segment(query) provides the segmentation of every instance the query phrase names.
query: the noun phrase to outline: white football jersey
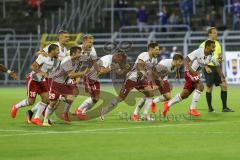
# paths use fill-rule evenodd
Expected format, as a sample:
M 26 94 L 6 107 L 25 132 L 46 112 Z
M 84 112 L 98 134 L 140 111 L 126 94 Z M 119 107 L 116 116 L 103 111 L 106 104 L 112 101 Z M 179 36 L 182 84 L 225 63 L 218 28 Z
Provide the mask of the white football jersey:
M 97 61 L 97 64 L 100 66 L 98 67 L 111 68 L 112 63 L 112 59 L 113 55 L 106 55 L 102 57 Z M 98 80 L 98 70 L 97 72 L 94 66 L 92 67 L 91 68 L 89 72 L 88 72 L 86 76 L 90 79 L 93 80 Z
M 68 54 L 66 47 L 61 47 L 59 43 L 60 42 L 55 42 L 57 43 L 52 43 L 58 45 L 59 47 L 59 52 L 58 57 L 60 58 L 64 58 L 69 55 Z M 43 50 L 44 50 L 44 52 L 48 53 L 48 47 L 51 45 L 46 46 Z
M 165 60 L 161 60 L 158 64 L 160 66 L 161 64 L 161 67 L 162 65 L 161 70 L 166 70 L 167 75 L 164 77 L 164 81 L 165 80 L 168 78 L 168 74 L 171 73 L 175 72 L 177 69 L 175 66 L 174 68 L 172 64 L 173 60 L 174 59 L 163 59 Z
M 218 61 L 217 61 L 213 55 L 211 55 L 205 56 L 204 53 L 204 48 L 199 48 L 195 50 L 194 51 L 187 55 L 192 62 L 191 68 L 195 71 L 199 70 L 206 65 L 207 65 L 211 62 L 215 63 L 213 64 L 217 66 L 219 66 L 220 65 Z M 187 70 L 186 67 L 185 69 Z
M 97 54 L 95 49 L 92 45 L 90 53 L 83 53 L 83 57 L 82 55 L 81 59 L 82 57 L 82 61 L 97 60 L 98 56 L 97 58 Z M 78 46 L 82 48 L 82 45 L 80 45 Z
M 58 59 L 49 57 L 46 57 L 40 54 L 35 61 L 40 67 L 40 69 L 42 72 L 46 72 L 46 73 L 50 74 L 55 71 L 56 71 L 57 68 L 60 62 Z M 30 74 L 30 76 L 32 80 L 40 82 L 41 81 L 45 80 L 40 74 L 33 71 Z
M 72 62 L 71 57 L 72 56 L 68 56 L 64 58 L 61 63 L 58 69 L 57 71 L 56 69 L 56 72 L 49 76 L 53 79 L 53 81 L 60 83 L 65 83 L 68 78 L 68 75 L 69 71 L 73 71 L 76 70 L 80 63 L 80 61 L 76 61 L 75 63 Z
M 137 58 L 137 60 L 136 60 L 134 65 L 131 71 L 127 74 L 129 80 L 130 79 L 134 81 L 137 81 L 137 65 L 139 61 L 140 60 L 141 60 L 145 63 L 145 67 L 146 73 L 150 73 L 155 65 L 157 65 L 158 61 L 157 62 L 157 58 L 150 58 L 149 54 L 148 52 L 144 52 L 140 54 Z

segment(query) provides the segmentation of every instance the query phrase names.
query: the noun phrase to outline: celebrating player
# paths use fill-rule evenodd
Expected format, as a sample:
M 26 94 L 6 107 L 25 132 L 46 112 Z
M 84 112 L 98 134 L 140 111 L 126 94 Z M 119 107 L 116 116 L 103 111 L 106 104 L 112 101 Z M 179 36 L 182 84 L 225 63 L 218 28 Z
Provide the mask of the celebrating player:
M 66 57 L 61 63 L 60 66 L 56 72 L 49 76 L 52 78 L 52 82 L 50 86 L 49 96 L 50 102 L 50 103 L 47 108 L 46 111 L 44 118 L 43 126 L 51 126 L 48 121 L 50 116 L 53 112 L 56 109 L 58 100 L 60 95 L 62 95 L 66 97 L 66 101 L 68 102 L 68 96 L 77 95 L 78 93 L 78 89 L 76 85 L 68 84 L 67 85 L 67 80 L 70 78 L 75 78 L 82 77 L 85 73 L 85 71 L 74 72 L 80 67 L 82 62 L 78 59 L 81 59 L 81 51 L 82 51 L 80 47 L 72 47 L 70 50 L 70 56 Z M 70 102 L 73 99 L 71 98 Z
M 100 69 L 99 73 L 94 66 L 92 67 L 91 68 L 84 78 L 84 82 L 86 93 L 87 91 L 90 95 L 76 110 L 75 112 L 78 116 L 81 119 L 85 119 L 85 115 L 87 110 L 91 109 L 94 104 L 96 104 L 99 99 L 100 91 L 99 75 L 100 76 L 106 74 L 112 71 L 114 72 L 114 71 L 118 74 L 123 74 L 131 67 L 128 65 L 121 66 L 122 62 L 126 61 L 126 56 L 124 52 L 120 50 L 118 50 L 115 54 L 111 55 L 106 55 L 100 58 L 97 62 L 98 65 Z
M 151 73 L 153 68 L 157 63 L 157 56 L 159 55 L 160 51 L 159 47 L 157 43 L 151 42 L 153 43 L 148 44 L 148 51 L 146 52 L 141 53 L 137 58 L 133 67 L 129 73 L 128 73 L 119 95 L 114 99 L 105 107 L 102 110 L 102 116 L 107 113 L 110 109 L 117 105 L 120 102 L 126 98 L 126 97 L 133 88 L 135 88 L 140 91 L 144 93 L 146 97 L 146 105 L 150 105 L 151 101 L 152 103 L 152 98 L 151 98 L 153 95 L 151 91 L 153 90 Z
M 59 52 L 59 47 L 55 44 L 51 44 L 48 49 L 48 53 L 46 57 L 40 54 L 33 64 L 31 66 L 32 72 L 26 76 L 26 78 L 27 94 L 28 98 L 23 100 L 20 102 L 12 106 L 11 113 L 12 118 L 15 118 L 18 110 L 19 108 L 31 105 L 33 105 L 36 99 L 37 94 L 41 95 L 41 100 L 40 105 L 45 107 L 48 103 L 48 90 L 49 92 L 48 85 L 48 79 L 49 73 L 51 73 L 58 65 L 59 60 L 57 60 Z M 35 123 L 35 121 L 32 122 Z
M 83 36 L 83 41 L 81 45 L 78 46 L 82 49 L 82 59 L 81 57 L 82 63 L 82 67 L 90 66 L 94 66 L 98 72 L 99 70 L 98 66 L 96 62 L 97 62 L 97 54 L 93 45 L 94 39 L 94 38 L 91 34 L 87 34 Z M 62 117 L 65 121 L 69 121 L 68 114 L 69 111 L 72 104 L 72 101 L 68 101 L 65 106 L 64 109 L 62 116 Z M 69 79 L 68 83 L 72 83 L 72 81 L 73 80 Z M 79 79 L 77 79 L 75 83 L 79 83 Z M 84 78 L 84 82 L 85 80 L 87 78 Z
M 183 64 L 183 56 L 179 54 L 175 54 L 173 57 L 173 59 L 167 59 L 161 60 L 155 68 L 156 68 L 156 72 L 158 72 L 158 75 L 159 79 L 155 80 L 155 82 L 158 87 L 159 91 L 161 94 L 160 96 L 154 99 L 152 103 L 153 103 L 152 106 L 155 106 L 155 103 L 166 101 L 171 99 L 172 97 L 171 93 L 171 89 L 170 85 L 168 81 L 168 77 L 169 73 L 178 72 L 179 67 Z M 136 107 L 133 114 L 132 115 L 132 120 L 134 121 L 138 121 L 139 118 L 138 115 L 139 112 L 144 105 L 146 101 L 146 99 L 144 98 L 142 98 Z M 144 107 L 146 113 L 149 107 L 148 105 L 145 109 Z M 154 111 L 152 112 L 155 112 L 155 108 Z
M 203 48 L 199 48 L 194 51 L 187 56 L 184 60 L 185 69 L 184 76 L 185 81 L 183 90 L 182 92 L 178 94 L 168 102 L 165 102 L 164 105 L 163 112 L 162 112 L 165 117 L 170 107 L 186 98 L 194 91 L 191 105 L 190 106 L 189 114 L 195 116 L 201 116 L 201 114 L 197 111 L 196 106 L 197 102 L 199 101 L 200 95 L 204 88 L 204 87 L 200 79 L 201 75 L 200 70 L 204 67 L 211 62 L 212 62 L 216 65 L 218 74 L 221 78 L 222 81 L 225 81 L 225 78 L 223 74 L 218 60 L 216 60 L 212 54 L 214 52 L 215 48 L 215 42 L 208 39 L 205 43 L 205 47 Z

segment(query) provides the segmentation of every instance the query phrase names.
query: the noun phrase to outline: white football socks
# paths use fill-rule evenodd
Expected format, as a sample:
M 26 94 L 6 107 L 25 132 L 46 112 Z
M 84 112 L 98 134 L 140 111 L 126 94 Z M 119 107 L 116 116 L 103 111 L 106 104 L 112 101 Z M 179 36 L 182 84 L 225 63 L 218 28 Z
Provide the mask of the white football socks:
M 142 98 L 141 98 L 136 107 L 133 114 L 136 115 L 138 115 L 139 112 L 145 103 L 146 99 L 146 97 Z
M 199 100 L 201 93 L 199 90 L 195 90 L 193 94 L 192 101 L 191 106 L 190 104 L 190 109 L 195 109 L 196 107 L 196 105 Z
M 152 103 L 152 98 L 147 98 L 146 96 L 145 105 L 144 103 L 144 108 L 143 115 L 147 115 Z
M 86 109 L 92 106 L 93 102 L 92 98 L 90 97 L 88 97 L 78 108 L 78 109 L 83 111 L 86 107 Z M 86 110 L 85 109 L 85 111 L 86 111 Z
M 182 100 L 181 95 L 180 97 L 180 93 L 178 94 L 173 98 L 170 100 L 169 99 L 168 106 L 170 107 L 177 103 L 181 102 Z
M 153 102 L 156 103 L 165 101 L 167 99 L 162 95 L 158 96 L 160 97 L 154 98 Z
M 40 118 L 40 117 L 47 106 L 48 105 L 42 102 L 39 102 L 37 106 L 38 108 L 36 113 L 34 117 L 34 119 L 39 118 Z
M 29 104 L 27 99 L 25 99 L 16 104 L 16 108 L 18 109 L 22 107 L 28 106 L 28 104 Z
M 44 120 L 44 123 L 48 123 L 48 120 L 51 114 L 53 113 L 54 109 L 52 109 L 48 106 L 46 109 Z
M 72 102 L 66 102 L 63 112 L 64 113 L 68 113 L 72 104 Z
M 35 105 L 31 110 L 31 111 L 35 113 L 36 112 L 37 112 L 39 104 L 40 106 L 41 101 L 36 104 Z

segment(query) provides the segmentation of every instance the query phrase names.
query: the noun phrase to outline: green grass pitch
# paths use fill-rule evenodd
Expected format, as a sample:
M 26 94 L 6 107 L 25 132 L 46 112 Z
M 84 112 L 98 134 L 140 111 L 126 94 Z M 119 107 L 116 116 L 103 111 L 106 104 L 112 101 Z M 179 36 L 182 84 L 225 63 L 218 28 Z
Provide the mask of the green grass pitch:
M 73 122 L 69 124 L 64 124 L 61 120 L 57 120 L 57 122 L 54 126 L 45 128 L 32 125 L 25 124 L 25 112 L 29 107 L 24 108 L 19 111 L 16 119 L 12 119 L 9 114 L 11 105 L 25 98 L 26 93 L 25 88 L 21 87 L 17 88 L 0 88 L 0 159 L 5 160 L 27 160 L 31 159 L 36 160 L 54 159 L 59 160 L 70 160 L 74 159 L 79 160 L 140 160 L 153 159 L 172 160 L 176 159 L 181 160 L 206 160 L 210 159 L 221 160 L 235 160 L 240 159 L 239 149 L 240 151 L 240 105 L 239 101 L 240 97 L 240 87 L 236 86 L 229 86 L 228 95 L 228 105 L 237 112 L 231 113 L 221 113 L 221 105 L 220 92 L 219 88 L 215 88 L 213 94 L 213 105 L 217 113 L 208 113 L 205 98 L 205 93 L 202 94 L 197 107 L 204 116 L 189 120 L 185 119 L 177 120 L 145 122 L 133 122 L 120 119 L 118 115 L 122 112 L 132 113 L 134 106 L 128 106 L 124 103 L 120 103 L 118 107 L 105 117 L 104 121 L 97 120 Z M 191 97 L 188 99 L 176 105 L 171 109 L 170 113 L 177 114 L 185 114 L 191 101 Z M 72 108 L 72 112 L 76 107 L 85 97 L 81 97 L 77 99 Z M 180 91 L 182 87 L 176 87 L 173 91 L 173 95 Z M 105 87 L 102 89 L 112 91 L 112 87 Z M 157 104 L 158 110 L 162 108 L 162 103 Z

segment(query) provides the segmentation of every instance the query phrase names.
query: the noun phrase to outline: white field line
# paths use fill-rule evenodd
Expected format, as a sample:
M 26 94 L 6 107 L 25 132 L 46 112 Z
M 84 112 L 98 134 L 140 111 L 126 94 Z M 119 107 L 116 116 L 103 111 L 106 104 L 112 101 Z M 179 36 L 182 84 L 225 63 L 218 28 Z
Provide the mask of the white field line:
M 208 125 L 212 125 L 228 123 L 239 123 L 240 121 L 232 121 L 230 122 L 225 122 L 219 123 L 221 122 L 213 123 L 203 123 L 185 124 L 175 124 L 165 125 L 159 126 L 161 125 L 143 126 L 132 127 L 120 128 L 115 128 L 97 129 L 80 130 L 74 131 L 37 131 L 19 130 L 0 130 L 0 132 L 21 132 L 23 133 L 10 134 L 6 134 L 0 135 L 0 137 L 19 136 L 33 135 L 50 134 L 76 134 L 99 133 L 107 133 L 107 132 L 111 133 L 111 131 L 114 131 L 114 133 L 118 133 L 115 131 L 117 131 L 120 133 L 132 133 L 130 132 L 120 132 L 123 130 L 137 129 L 154 128 L 162 128 L 180 126 L 191 126 Z M 221 134 L 228 133 L 233 133 L 231 132 L 205 132 L 208 134 L 217 133 Z M 237 132 L 232 132 L 235 133 L 239 133 Z M 176 133 L 178 132 L 173 132 Z M 159 133 L 161 133 L 160 131 Z M 149 135 L 149 132 L 148 133 Z

